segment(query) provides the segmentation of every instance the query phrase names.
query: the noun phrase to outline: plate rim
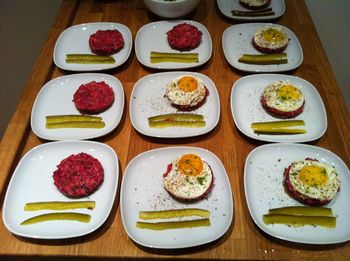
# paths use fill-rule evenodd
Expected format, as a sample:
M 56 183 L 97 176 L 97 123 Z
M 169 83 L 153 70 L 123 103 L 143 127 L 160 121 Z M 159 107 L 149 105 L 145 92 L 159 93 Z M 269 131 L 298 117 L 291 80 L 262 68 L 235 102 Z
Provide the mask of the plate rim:
M 209 61 L 212 55 L 212 41 L 210 33 L 204 24 L 194 20 L 185 20 L 177 19 L 175 20 L 164 20 L 156 21 L 145 24 L 139 28 L 139 29 L 136 34 L 135 39 L 135 52 L 137 59 L 143 66 L 154 69 L 163 70 L 177 70 L 194 68 L 203 65 Z M 209 54 L 207 58 L 197 64 L 182 64 L 184 66 L 178 66 L 174 65 L 174 66 L 165 67 L 160 64 L 158 66 L 147 63 L 140 58 L 140 52 L 138 47 L 137 49 L 137 45 L 139 44 L 140 33 L 146 28 L 156 24 L 164 24 L 162 23 L 166 24 L 175 23 L 173 24 L 184 23 L 188 23 L 196 25 L 198 25 L 204 30 L 208 37 L 209 47 Z M 173 63 L 175 64 L 179 64 L 181 63 Z
M 115 204 L 116 195 L 118 190 L 119 182 L 120 171 L 119 164 L 119 159 L 117 154 L 112 147 L 104 143 L 94 141 L 76 140 L 64 140 L 62 141 L 52 141 L 54 142 L 40 144 L 32 148 L 22 156 L 17 165 L 15 169 L 12 173 L 11 178 L 7 186 L 6 191 L 4 198 L 3 205 L 2 217 L 4 225 L 12 234 L 23 237 L 42 240 L 59 240 L 64 239 L 75 238 L 91 234 L 101 227 L 106 221 L 110 215 L 114 204 Z M 36 151 L 42 149 L 46 147 L 53 147 L 62 143 L 66 143 L 66 145 L 70 145 L 74 144 L 81 143 L 89 144 L 94 147 L 98 147 L 106 149 L 112 155 L 114 160 L 116 160 L 116 169 L 114 170 L 115 176 L 117 182 L 113 188 L 113 192 L 111 196 L 111 200 L 108 209 L 106 213 L 99 223 L 97 223 L 95 227 L 90 228 L 90 229 L 83 233 L 79 233 L 74 235 L 70 235 L 58 237 L 52 236 L 37 236 L 25 233 L 22 233 L 15 230 L 10 226 L 9 226 L 6 218 L 6 214 L 8 210 L 8 202 L 7 204 L 8 199 L 9 189 L 12 185 L 13 181 L 20 166 L 27 157 Z
M 247 23 L 234 24 L 226 28 L 222 34 L 221 40 L 223 52 L 226 60 L 232 67 L 240 71 L 250 73 L 258 73 L 262 74 L 267 73 L 273 73 L 288 72 L 294 70 L 299 67 L 300 67 L 303 62 L 304 58 L 303 50 L 299 40 L 298 38 L 292 30 L 285 26 L 277 23 L 263 22 L 250 22 L 252 23 L 247 22 Z M 283 28 L 294 37 L 296 41 L 295 41 L 297 46 L 300 53 L 300 61 L 296 64 L 291 67 L 282 69 L 275 70 L 263 69 L 251 69 L 241 68 L 240 66 L 236 66 L 231 60 L 227 58 L 228 56 L 224 39 L 226 38 L 229 33 L 233 28 L 237 28 L 241 27 L 242 28 L 246 26 L 251 27 L 257 26 L 261 27 L 266 25 L 273 26 L 279 26 Z
M 116 22 L 93 22 L 89 23 L 83 23 L 70 26 L 64 29 L 60 34 L 55 43 L 54 49 L 53 52 L 53 60 L 55 65 L 59 68 L 66 71 L 77 72 L 95 72 L 109 70 L 122 66 L 128 59 L 130 56 L 133 45 L 133 41 L 132 34 L 130 30 L 126 25 Z M 127 33 L 128 38 L 130 38 L 130 48 L 127 50 L 125 59 L 123 60 L 118 64 L 117 62 L 113 64 L 107 65 L 103 68 L 80 69 L 75 69 L 63 64 L 60 64 L 57 60 L 57 53 L 58 45 L 62 39 L 65 34 L 75 28 L 79 28 L 88 25 L 113 25 L 118 26 L 124 28 Z
M 93 72 L 89 72 L 85 73 L 80 73 L 64 75 L 54 78 L 46 82 L 40 89 L 33 103 L 31 111 L 31 117 L 30 121 L 31 129 L 36 136 L 42 139 L 50 141 L 54 141 L 73 140 L 71 139 L 78 140 L 86 140 L 93 139 L 104 136 L 110 133 L 117 128 L 124 114 L 125 100 L 125 95 L 124 88 L 121 81 L 116 77 L 112 75 L 103 73 Z M 40 135 L 37 129 L 33 128 L 34 124 L 34 111 L 38 105 L 38 100 L 44 91 L 48 88 L 54 83 L 59 81 L 63 81 L 65 79 L 77 78 L 81 77 L 82 79 L 85 77 L 91 77 L 97 77 L 95 78 L 101 77 L 108 78 L 116 82 L 116 88 L 120 90 L 123 95 L 120 96 L 121 102 L 121 111 L 119 117 L 119 119 L 117 118 L 115 126 L 112 125 L 110 130 L 106 131 L 101 134 L 97 134 L 82 137 L 78 138 L 62 138 L 60 139 L 51 137 L 50 135 Z
M 346 242 L 350 240 L 350 237 L 346 239 L 342 240 L 335 241 L 317 242 L 313 241 L 313 242 L 306 240 L 299 240 L 289 239 L 286 237 L 271 234 L 264 226 L 261 226 L 256 217 L 252 214 L 252 202 L 248 200 L 249 196 L 247 194 L 247 178 L 248 174 L 247 170 L 249 163 L 250 158 L 255 155 L 258 151 L 265 150 L 269 148 L 288 147 L 310 148 L 311 149 L 320 151 L 333 157 L 334 158 L 349 171 L 349 169 L 343 160 L 336 154 L 329 150 L 322 147 L 307 144 L 293 143 L 283 142 L 285 143 L 279 143 L 265 144 L 257 147 L 252 150 L 248 155 L 245 161 L 244 168 L 244 192 L 245 200 L 251 218 L 256 226 L 262 231 L 268 235 L 281 240 L 303 244 L 312 245 L 319 245 L 336 244 Z
M 207 244 L 216 240 L 220 238 L 226 234 L 231 226 L 233 221 L 235 209 L 234 204 L 234 197 L 233 192 L 225 166 L 217 155 L 209 150 L 200 147 L 190 146 L 171 146 L 169 147 L 162 147 L 141 152 L 131 159 L 127 165 L 125 169 L 124 174 L 122 178 L 120 192 L 120 207 L 122 223 L 125 231 L 130 239 L 134 242 L 142 246 L 152 249 L 184 249 L 196 246 Z M 193 150 L 200 151 L 209 155 L 212 156 L 224 171 L 223 175 L 225 179 L 226 184 L 229 190 L 228 193 L 230 197 L 228 201 L 230 206 L 229 216 L 229 221 L 226 226 L 223 232 L 218 234 L 213 239 L 205 241 L 201 243 L 192 245 L 171 247 L 169 246 L 164 247 L 160 246 L 141 243 L 140 241 L 135 239 L 134 237 L 127 228 L 125 220 L 124 205 L 124 199 L 125 179 L 127 179 L 127 173 L 130 172 L 129 167 L 133 164 L 140 158 L 148 154 L 150 154 L 165 150 L 170 151 L 174 149 L 181 150 Z
M 212 79 L 204 74 L 198 72 L 186 71 L 170 71 L 168 72 L 160 72 L 147 75 L 139 79 L 134 85 L 130 96 L 129 107 L 129 114 L 132 126 L 138 132 L 149 137 L 162 138 L 172 139 L 181 138 L 185 138 L 199 136 L 203 135 L 210 132 L 211 131 L 216 127 L 220 119 L 221 111 L 221 107 L 219 94 L 216 86 Z M 137 86 L 140 86 L 140 82 L 159 75 L 162 77 L 162 75 L 170 75 L 172 74 L 183 74 L 196 75 L 205 78 L 211 83 L 214 88 L 213 89 L 216 95 L 216 99 L 218 103 L 218 116 L 213 124 L 212 128 L 211 128 L 204 132 L 201 132 L 193 134 L 189 134 L 180 136 L 162 135 L 152 135 L 143 131 L 136 127 L 132 111 L 136 110 L 132 108 L 132 104 L 134 103 L 133 99 L 134 95 L 135 87 L 140 88 Z
M 315 86 L 311 83 L 303 78 L 298 76 L 289 75 L 283 74 L 268 73 L 264 74 L 257 74 L 247 75 L 240 78 L 234 82 L 231 88 L 230 100 L 230 104 L 231 114 L 234 121 L 235 125 L 241 133 L 248 137 L 252 139 L 257 140 L 268 142 L 279 143 L 300 143 L 313 141 L 321 138 L 326 132 L 328 127 L 328 123 L 327 114 L 322 98 L 319 93 Z M 308 85 L 310 85 L 317 94 L 319 99 L 321 103 L 321 108 L 323 112 L 325 123 L 325 128 L 315 138 L 309 139 L 300 139 L 291 141 L 283 139 L 279 140 L 272 139 L 268 138 L 264 138 L 258 135 L 252 135 L 244 131 L 239 124 L 237 124 L 236 114 L 233 108 L 233 96 L 235 93 L 234 89 L 237 84 L 241 81 L 246 80 L 250 78 L 259 78 L 272 77 L 274 76 L 286 79 L 296 79 L 300 81 L 304 82 Z

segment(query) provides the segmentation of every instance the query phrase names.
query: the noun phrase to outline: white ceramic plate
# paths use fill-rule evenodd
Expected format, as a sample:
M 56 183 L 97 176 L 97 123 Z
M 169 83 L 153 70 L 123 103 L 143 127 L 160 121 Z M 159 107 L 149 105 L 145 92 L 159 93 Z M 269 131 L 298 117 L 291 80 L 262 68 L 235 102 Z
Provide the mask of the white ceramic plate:
M 350 240 L 350 228 L 348 219 L 350 215 L 350 205 L 348 204 L 350 196 L 350 175 L 349 170 L 343 161 L 335 154 L 325 149 L 310 145 L 296 144 L 280 143 L 260 146 L 252 151 L 248 156 L 245 163 L 244 178 L 244 185 L 247 204 L 252 218 L 258 227 L 266 233 L 277 238 L 300 243 L 313 244 L 331 244 L 343 242 Z M 266 214 L 270 208 L 299 205 L 302 205 L 287 195 L 282 184 L 284 168 L 288 166 L 293 162 L 297 160 L 305 159 L 306 157 L 315 158 L 322 162 L 335 166 L 341 181 L 341 188 L 335 198 L 326 206 L 332 208 L 333 213 L 336 217 L 336 228 L 330 229 L 319 227 L 308 226 L 296 228 L 280 224 L 268 225 L 264 224 L 262 219 L 264 214 Z
M 137 58 L 141 64 L 148 67 L 158 69 L 181 69 L 190 68 L 202 65 L 210 59 L 212 52 L 212 41 L 209 33 L 205 26 L 195 21 L 181 20 L 176 20 L 172 21 L 162 21 L 150 23 L 142 26 L 136 34 L 135 43 L 135 50 Z M 203 34 L 201 43 L 198 47 L 188 52 L 199 54 L 199 63 L 183 63 L 169 62 L 150 64 L 150 55 L 151 51 L 164 52 L 173 52 L 180 53 L 180 51 L 175 50 L 170 47 L 167 40 L 167 32 L 171 30 L 176 25 L 182 23 L 187 23 L 197 27 Z M 181 53 L 187 53 L 186 51 Z
M 215 85 L 212 80 L 203 74 L 190 72 L 162 72 L 164 73 L 151 74 L 140 79 L 133 88 L 130 100 L 130 115 L 132 124 L 136 130 L 145 135 L 150 136 L 168 138 L 176 138 L 197 136 L 211 131 L 218 123 L 220 115 L 220 105 L 219 96 Z M 205 102 L 202 106 L 191 112 L 203 115 L 206 122 L 206 126 L 202 128 L 187 128 L 181 127 L 159 128 L 150 128 L 148 125 L 148 117 L 169 113 L 173 113 L 177 112 L 177 109 L 170 105 L 168 99 L 164 96 L 166 92 L 166 85 L 172 80 L 184 74 L 198 76 L 204 83 L 209 92 Z
M 77 237 L 93 232 L 103 224 L 109 215 L 113 205 L 118 185 L 119 166 L 117 156 L 113 149 L 106 145 L 101 143 L 86 141 L 59 141 L 40 145 L 29 151 L 20 161 L 13 174 L 7 190 L 4 202 L 3 215 L 4 224 L 10 232 L 23 237 L 46 239 L 57 239 Z M 104 168 L 104 181 L 96 192 L 87 197 L 79 199 L 70 199 L 61 194 L 54 185 L 52 176 L 58 165 L 63 159 L 69 156 L 80 152 L 84 152 L 89 154 L 98 159 Z M 79 200 L 92 200 L 96 202 L 96 206 L 94 210 L 81 209 L 64 211 L 67 212 L 77 212 L 91 215 L 91 219 L 89 223 L 85 223 L 73 221 L 53 221 L 43 222 L 31 225 L 21 226 L 21 222 L 31 217 L 46 213 L 51 213 L 56 211 L 45 210 L 41 211 L 24 211 L 24 205 L 29 202 L 50 201 L 77 201 Z
M 258 74 L 243 77 L 236 81 L 232 87 L 230 103 L 232 115 L 237 128 L 243 133 L 249 137 L 254 139 L 272 142 L 306 142 L 318 139 L 324 134 L 327 128 L 327 117 L 324 104 L 321 97 L 314 86 L 306 80 L 298 77 L 280 74 Z M 251 123 L 256 122 L 261 122 L 281 120 L 268 114 L 262 106 L 260 99 L 264 89 L 268 84 L 280 80 L 287 81 L 299 87 L 303 93 L 305 98 L 304 111 L 293 119 L 304 120 L 307 133 L 303 134 L 287 135 L 277 135 L 255 134 L 251 128 Z
M 54 63 L 61 69 L 72 71 L 96 71 L 105 70 L 117 67 L 123 64 L 129 57 L 132 47 L 132 36 L 129 28 L 122 24 L 116 23 L 98 22 L 96 23 L 89 23 L 71 26 L 63 31 L 56 42 L 53 55 Z M 118 53 L 111 55 L 116 61 L 114 64 L 74 64 L 66 63 L 65 59 L 67 54 L 93 54 L 89 46 L 89 37 L 97 31 L 100 30 L 114 30 L 117 29 L 123 36 L 125 45 Z
M 227 231 L 231 224 L 234 210 L 233 205 L 232 194 L 229 181 L 224 167 L 220 160 L 212 153 L 204 149 L 191 147 L 169 147 L 148 151 L 140 154 L 130 161 L 124 173 L 121 189 L 121 211 L 123 224 L 126 231 L 130 238 L 137 243 L 144 246 L 154 248 L 172 249 L 190 247 L 203 244 L 208 243 L 219 238 Z M 215 177 L 213 190 L 206 199 L 191 204 L 181 203 L 173 199 L 165 190 L 163 186 L 162 175 L 166 170 L 169 163 L 177 157 L 187 153 L 193 153 L 197 154 L 211 166 Z M 202 208 L 210 211 L 210 218 L 211 226 L 194 228 L 174 229 L 159 231 L 135 228 L 139 211 L 154 210 L 177 209 L 182 208 Z
M 82 74 L 73 74 L 56 78 L 46 83 L 40 91 L 34 103 L 31 116 L 31 126 L 33 131 L 38 137 L 49 140 L 85 139 L 90 139 L 102 136 L 110 132 L 116 128 L 120 121 L 123 114 L 124 104 L 124 92 L 121 82 L 116 78 L 110 75 L 93 73 L 86 73 Z M 112 105 L 109 109 L 97 115 L 102 117 L 106 125 L 106 126 L 100 129 L 65 128 L 61 129 L 47 129 L 45 126 L 45 116 L 50 115 L 80 114 L 72 100 L 74 94 L 81 84 L 87 83 L 93 81 L 99 82 L 104 81 L 113 89 L 115 97 L 114 103 Z
M 285 10 L 285 4 L 284 0 L 272 0 L 270 6 L 268 7 L 271 7 L 275 13 L 274 15 L 264 16 L 240 16 L 232 15 L 231 11 L 233 10 L 242 11 L 252 11 L 242 6 L 239 2 L 239 0 L 217 0 L 217 4 L 220 11 L 223 15 L 229 18 L 242 21 L 253 21 L 272 20 L 280 17 L 284 14 Z
M 239 70 L 249 72 L 280 72 L 292 70 L 300 66 L 303 60 L 303 52 L 298 39 L 294 33 L 289 29 L 281 25 L 266 23 L 248 23 L 244 24 L 239 24 L 228 27 L 224 32 L 222 38 L 222 44 L 225 57 L 230 65 Z M 238 62 L 239 57 L 244 54 L 262 54 L 254 48 L 252 44 L 252 41 L 254 33 L 258 28 L 266 26 L 264 25 L 273 25 L 282 27 L 288 35 L 290 39 L 288 44 L 284 52 L 287 53 L 288 60 L 288 64 L 281 64 L 263 65 L 247 64 Z

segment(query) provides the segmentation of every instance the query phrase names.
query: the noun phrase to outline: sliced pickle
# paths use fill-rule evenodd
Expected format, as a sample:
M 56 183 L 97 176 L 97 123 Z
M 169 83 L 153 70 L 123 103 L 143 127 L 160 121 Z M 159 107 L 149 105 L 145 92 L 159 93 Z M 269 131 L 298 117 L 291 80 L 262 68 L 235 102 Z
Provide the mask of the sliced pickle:
M 53 123 L 68 122 L 89 121 L 94 122 L 98 122 L 102 121 L 102 117 L 86 115 L 49 115 L 51 116 L 46 116 L 46 123 Z
M 203 121 L 204 119 L 203 115 L 197 114 L 185 114 L 183 113 L 179 114 L 173 113 L 175 114 L 166 114 L 149 117 L 148 120 L 149 122 L 164 121 L 189 121 L 187 122 L 196 121 Z
M 194 59 L 198 59 L 198 53 L 173 53 L 161 52 L 157 52 L 151 51 L 151 55 L 149 55 L 153 58 L 166 57 L 177 58 L 181 58 L 190 59 L 190 58 Z
M 291 134 L 303 134 L 307 133 L 307 130 L 305 129 L 299 129 L 281 128 L 272 128 L 264 129 L 260 128 L 262 129 L 254 129 L 254 133 L 259 134 L 269 134 L 274 135 Z
M 278 53 L 276 54 L 263 54 L 259 55 L 249 54 L 244 54 L 240 57 L 238 61 L 243 63 L 252 64 L 266 65 L 273 64 L 284 64 L 288 63 L 287 54 L 285 53 Z
M 263 8 L 265 9 L 250 11 L 232 10 L 231 12 L 233 16 L 248 16 L 246 17 L 255 16 L 264 16 L 275 15 L 275 12 L 271 9 L 273 8 Z
M 88 54 L 67 54 L 66 57 L 67 59 L 72 60 L 87 60 L 100 61 L 111 60 L 115 61 L 113 57 L 109 56 L 100 55 Z
M 149 122 L 149 127 L 154 128 L 159 128 L 176 127 L 185 127 L 194 128 L 205 127 L 206 123 L 205 121 L 156 121 L 154 122 Z
M 272 128 L 270 129 L 279 128 L 289 127 L 298 126 L 305 126 L 305 122 L 302 120 L 287 120 L 283 121 L 278 121 L 264 122 L 260 122 L 252 123 L 250 127 L 256 130 L 263 129 L 267 129 Z
M 296 215 L 276 214 L 265 214 L 267 215 L 263 215 L 263 219 L 264 223 L 268 225 L 271 224 L 283 224 L 295 227 L 305 226 L 307 225 L 316 226 L 320 226 L 328 228 L 335 228 L 336 226 L 336 217 L 332 216 L 302 216 Z
M 332 210 L 331 208 L 322 207 L 318 207 L 298 206 L 291 206 L 289 207 L 284 207 L 271 209 L 269 210 L 269 214 L 283 214 L 294 215 L 313 216 L 331 216 L 333 215 Z
M 210 215 L 210 211 L 196 208 L 190 208 L 186 209 L 167 210 L 155 211 L 140 211 L 138 216 L 139 218 L 144 220 L 157 219 L 166 219 L 183 217 L 194 216 L 198 216 L 208 218 Z
M 170 229 L 189 228 L 205 226 L 210 226 L 210 220 L 208 219 L 198 219 L 198 220 L 178 221 L 158 222 L 154 223 L 148 222 L 139 222 L 139 220 L 136 224 L 136 227 L 141 229 L 162 230 Z
M 71 212 L 60 212 L 56 213 L 51 213 L 35 216 L 26 220 L 21 223 L 21 225 L 29 225 L 41 222 L 51 221 L 60 220 L 69 220 L 82 222 L 87 223 L 90 221 L 91 217 L 90 215 L 86 214 Z
M 114 64 L 115 62 L 116 61 L 111 59 L 105 60 L 96 60 L 80 59 L 65 59 L 66 63 L 83 64 Z
M 30 211 L 49 210 L 62 210 L 73 209 L 84 208 L 92 210 L 94 209 L 96 204 L 95 201 L 75 201 L 71 202 L 63 201 L 52 201 L 50 202 L 36 202 L 26 203 L 24 207 L 25 212 L 26 211 Z
M 170 62 L 187 63 L 197 63 L 199 62 L 198 58 L 192 58 L 174 57 L 150 57 L 150 61 L 153 65 L 155 63 Z
M 52 123 L 48 123 L 46 124 L 46 128 L 50 129 L 65 128 L 101 128 L 105 127 L 105 123 L 102 121 L 98 122 L 84 121 L 74 121 L 70 122 L 64 122 Z

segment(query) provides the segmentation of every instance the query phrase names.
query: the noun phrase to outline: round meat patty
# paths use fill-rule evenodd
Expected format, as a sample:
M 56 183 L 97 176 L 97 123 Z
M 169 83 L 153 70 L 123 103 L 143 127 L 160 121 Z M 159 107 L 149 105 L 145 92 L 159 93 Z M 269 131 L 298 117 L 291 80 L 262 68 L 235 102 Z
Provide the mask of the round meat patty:
M 285 31 L 282 27 L 278 26 L 265 26 L 257 29 L 254 33 L 254 35 L 252 41 L 254 48 L 263 53 L 279 53 L 285 50 L 288 44 L 289 40 L 288 34 Z
M 171 47 L 171 48 L 182 51 L 187 51 L 191 50 L 195 48 L 200 44 L 202 37 L 202 32 L 196 27 L 192 25 L 186 23 L 182 23 L 175 26 L 171 30 L 167 32 L 167 38 L 168 42 Z
M 104 111 L 111 107 L 114 101 L 114 93 L 112 88 L 107 84 L 104 81 L 100 82 L 93 81 L 85 84 L 82 84 L 74 94 L 73 99 L 73 103 L 74 101 L 76 107 L 80 112 L 88 114 L 96 114 Z
M 118 52 L 124 45 L 124 40 L 122 34 L 117 30 L 98 30 L 98 31 L 90 36 L 89 41 L 89 45 L 92 52 L 99 55 L 110 55 Z
M 259 10 L 265 8 L 269 6 L 271 2 L 271 0 L 239 0 L 240 4 L 245 7 L 252 10 Z
M 58 190 L 62 193 L 68 197 L 73 198 L 78 198 L 85 197 L 91 194 L 97 190 L 102 183 L 104 179 L 104 170 L 101 164 L 97 159 L 90 155 L 85 153 L 81 153 L 77 154 L 74 154 L 62 160 L 53 174 L 54 183 Z

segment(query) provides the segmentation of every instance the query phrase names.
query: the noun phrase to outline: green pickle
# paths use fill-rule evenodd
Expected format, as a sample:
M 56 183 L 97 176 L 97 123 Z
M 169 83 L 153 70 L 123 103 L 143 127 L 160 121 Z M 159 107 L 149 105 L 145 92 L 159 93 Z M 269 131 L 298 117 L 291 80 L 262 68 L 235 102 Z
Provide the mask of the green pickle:
M 26 211 L 30 211 L 49 210 L 64 210 L 71 209 L 84 208 L 92 210 L 94 209 L 96 205 L 95 201 L 74 201 L 70 202 L 64 201 L 51 201 L 49 202 L 36 202 L 26 203 L 24 207 L 25 212 Z
M 157 121 L 155 122 L 149 122 L 149 127 L 154 128 L 159 128 L 176 127 L 185 127 L 194 128 L 205 127 L 206 123 L 205 121 Z
M 305 129 L 297 129 L 279 128 L 275 128 L 271 129 L 260 129 L 254 130 L 254 133 L 261 134 L 277 134 L 275 135 L 284 134 L 303 134 L 307 133 L 307 130 Z
M 265 214 L 267 215 L 263 215 L 263 219 L 264 223 L 268 225 L 271 224 L 283 224 L 295 227 L 306 226 L 306 225 L 315 226 L 320 226 L 328 228 L 335 228 L 336 226 L 336 217 L 332 216 L 310 216 L 298 215 L 278 214 Z
M 98 55 L 90 54 L 67 54 L 66 57 L 66 62 L 68 63 L 87 64 L 99 64 L 97 63 L 106 64 L 111 64 L 115 63 L 115 59 L 113 57 L 109 56 Z
M 174 229 L 187 228 L 199 227 L 206 226 L 210 226 L 210 221 L 207 217 L 206 219 L 189 220 L 183 221 L 178 221 L 158 222 L 154 223 L 148 222 L 139 222 L 139 220 L 136 224 L 136 227 L 141 229 L 160 230 Z
M 151 211 L 140 211 L 139 214 L 139 218 L 144 220 L 157 219 L 166 219 L 183 217 L 194 216 L 198 216 L 208 218 L 210 215 L 210 211 L 196 208 L 189 208 L 187 209 L 177 209 L 171 210 Z
M 297 215 L 316 216 L 331 216 L 333 215 L 332 210 L 331 208 L 321 207 L 317 207 L 299 206 L 289 206 L 291 207 L 286 207 L 276 208 L 270 209 L 268 213 L 271 214 L 280 214 Z
M 284 64 L 288 63 L 287 54 L 285 53 L 279 53 L 275 54 L 261 54 L 256 55 L 252 54 L 243 54 L 238 60 L 239 62 L 249 64 L 267 65 L 272 64 Z
M 91 217 L 90 215 L 86 214 L 71 212 L 59 212 L 55 213 L 51 213 L 35 216 L 24 221 L 19 225 L 28 225 L 35 224 L 41 222 L 51 221 L 62 220 L 66 220 L 77 221 L 87 223 L 90 221 Z
M 197 63 L 199 62 L 198 53 L 172 53 L 160 52 L 156 52 L 152 51 L 150 55 L 150 61 L 152 64 L 155 63 L 170 62 L 189 63 Z
M 70 122 L 64 122 L 52 123 L 48 123 L 46 124 L 46 128 L 50 129 L 65 128 L 101 128 L 105 127 L 105 123 L 102 121 L 98 122 L 86 121 L 74 121 Z
M 203 127 L 207 124 L 205 123 L 203 115 L 187 113 L 174 113 L 172 114 L 166 114 L 149 117 L 148 120 L 149 127 L 154 128 L 180 127 L 193 127 L 191 128 Z
M 102 117 L 86 115 L 49 115 L 51 116 L 46 116 L 46 123 L 51 123 L 68 122 L 72 122 L 85 121 L 98 122 L 102 121 Z
M 265 9 L 258 10 L 246 11 L 236 10 L 232 10 L 231 12 L 233 16 L 242 16 L 249 17 L 264 16 L 275 15 L 275 13 L 272 8 L 263 8 Z

